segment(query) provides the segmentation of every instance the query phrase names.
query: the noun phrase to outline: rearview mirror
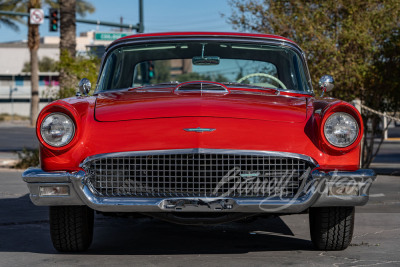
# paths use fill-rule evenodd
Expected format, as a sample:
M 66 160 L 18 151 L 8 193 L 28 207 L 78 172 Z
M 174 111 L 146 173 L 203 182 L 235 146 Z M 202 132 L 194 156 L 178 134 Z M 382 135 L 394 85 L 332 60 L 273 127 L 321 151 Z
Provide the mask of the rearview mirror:
M 218 65 L 220 62 L 220 58 L 217 56 L 204 56 L 206 57 L 200 56 L 196 56 L 192 58 L 192 64 L 195 65 Z

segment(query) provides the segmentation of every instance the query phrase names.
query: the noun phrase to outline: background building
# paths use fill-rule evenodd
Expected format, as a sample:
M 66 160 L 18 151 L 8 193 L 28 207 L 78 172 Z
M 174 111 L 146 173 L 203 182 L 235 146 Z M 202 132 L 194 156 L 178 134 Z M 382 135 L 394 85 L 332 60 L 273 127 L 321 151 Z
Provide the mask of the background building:
M 30 71 L 24 71 L 24 65 L 30 62 L 30 54 L 26 41 L 0 43 L 0 113 L 17 114 L 23 116 L 30 116 L 30 106 L 31 92 Z M 93 52 L 100 57 L 104 52 L 106 47 L 114 40 L 124 36 L 132 34 L 132 32 L 104 32 L 88 31 L 80 34 L 76 40 L 77 44 L 76 49 L 78 55 L 86 55 L 90 52 Z M 40 103 L 39 108 L 42 109 L 51 99 L 54 91 L 59 90 L 58 78 L 59 72 L 39 72 L 39 89 Z M 54 61 L 58 61 L 60 53 L 59 48 L 59 36 L 45 36 L 40 39 L 40 46 L 38 51 L 39 61 L 46 57 Z

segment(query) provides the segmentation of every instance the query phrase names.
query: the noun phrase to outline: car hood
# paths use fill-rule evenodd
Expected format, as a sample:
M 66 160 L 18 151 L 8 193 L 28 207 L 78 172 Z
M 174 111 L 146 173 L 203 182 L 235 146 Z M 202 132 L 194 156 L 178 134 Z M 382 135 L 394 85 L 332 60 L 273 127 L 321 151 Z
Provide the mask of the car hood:
M 178 94 L 174 93 L 173 89 L 151 90 L 131 90 L 133 89 L 103 93 L 99 93 L 97 97 L 95 111 L 95 117 L 97 121 L 104 122 L 164 118 L 187 117 L 209 117 L 250 119 L 287 122 L 302 122 L 306 119 L 307 97 L 293 97 L 285 95 L 278 95 L 271 93 L 255 93 L 231 90 L 229 94 L 201 93 L 194 93 Z

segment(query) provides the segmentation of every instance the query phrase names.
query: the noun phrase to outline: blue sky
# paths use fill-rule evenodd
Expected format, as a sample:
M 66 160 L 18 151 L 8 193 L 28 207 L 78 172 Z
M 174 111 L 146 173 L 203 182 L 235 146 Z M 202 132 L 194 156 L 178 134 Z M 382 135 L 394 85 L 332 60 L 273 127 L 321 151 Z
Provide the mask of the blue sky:
M 226 22 L 226 17 L 221 17 L 221 13 L 230 16 L 231 10 L 227 0 L 143 0 L 144 4 L 144 18 L 145 32 L 182 31 L 226 31 L 230 32 L 234 31 L 231 25 Z M 96 8 L 96 12 L 88 15 L 84 18 L 88 19 L 119 23 L 121 15 L 125 24 L 132 24 L 136 25 L 138 22 L 138 0 L 89 0 Z M 0 25 L 0 42 L 6 42 L 27 39 L 27 27 L 20 24 L 20 32 L 15 32 L 4 25 Z M 93 30 L 97 30 L 97 26 L 79 23 L 77 23 L 77 33 Z M 40 27 L 40 32 L 41 36 L 50 36 L 59 35 L 59 32 L 51 34 L 48 30 L 48 21 L 46 20 Z M 99 26 L 99 31 L 111 31 L 110 27 Z M 47 8 L 45 8 L 45 13 L 48 13 Z

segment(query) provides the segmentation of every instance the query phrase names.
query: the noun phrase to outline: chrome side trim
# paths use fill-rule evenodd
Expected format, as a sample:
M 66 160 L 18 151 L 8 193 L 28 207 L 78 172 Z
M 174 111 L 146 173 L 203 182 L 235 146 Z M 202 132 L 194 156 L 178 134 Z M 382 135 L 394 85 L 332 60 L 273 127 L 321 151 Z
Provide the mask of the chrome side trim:
M 84 173 L 83 171 L 75 173 L 61 172 L 46 172 L 40 169 L 32 167 L 31 167 L 24 171 L 22 175 L 23 180 L 28 183 L 44 182 L 44 181 L 48 180 L 52 182 L 58 183 L 59 182 L 71 182 L 72 178 L 82 178 L 84 177 Z
M 183 149 L 161 150 L 133 151 L 123 152 L 119 152 L 100 154 L 89 156 L 78 166 L 83 167 L 87 162 L 98 159 L 112 157 L 122 157 L 137 156 L 150 155 L 154 155 L 187 154 L 235 154 L 261 156 L 270 156 L 283 157 L 294 158 L 303 160 L 313 163 L 317 168 L 319 165 L 312 157 L 301 154 L 285 152 L 271 151 L 249 150 L 242 150 L 220 149 L 196 148 L 192 148 L 190 149 Z

